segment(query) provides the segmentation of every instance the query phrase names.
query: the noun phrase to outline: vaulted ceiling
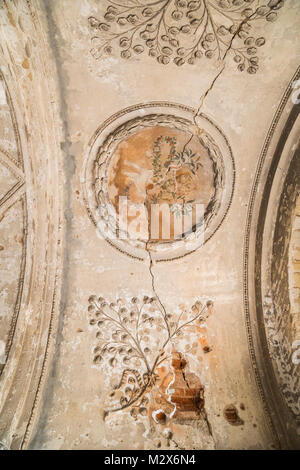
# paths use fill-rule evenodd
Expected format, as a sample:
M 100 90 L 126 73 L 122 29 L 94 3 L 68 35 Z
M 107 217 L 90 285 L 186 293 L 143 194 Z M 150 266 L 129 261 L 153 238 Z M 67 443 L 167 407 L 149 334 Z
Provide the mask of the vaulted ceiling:
M 299 41 L 300 5 L 298 0 L 4 0 L 0 6 L 0 430 L 0 448 L 23 449 L 295 449 L 300 447 L 299 370 L 300 331 L 299 118 Z M 164 226 L 166 212 L 172 229 Z

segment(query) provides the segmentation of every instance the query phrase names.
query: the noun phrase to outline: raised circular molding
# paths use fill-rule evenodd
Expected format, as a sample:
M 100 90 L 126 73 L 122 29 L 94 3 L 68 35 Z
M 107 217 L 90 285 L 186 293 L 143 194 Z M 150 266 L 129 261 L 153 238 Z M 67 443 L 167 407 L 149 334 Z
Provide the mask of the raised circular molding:
M 226 137 L 220 128 L 208 117 L 203 114 L 197 115 L 197 126 L 194 119 L 196 110 L 187 106 L 166 102 L 151 102 L 130 107 L 120 111 L 107 120 L 98 128 L 89 144 L 83 174 L 83 187 L 85 203 L 90 217 L 97 229 L 97 233 L 120 251 L 136 259 L 143 260 L 151 254 L 152 259 L 158 261 L 168 261 L 182 257 L 196 250 L 210 239 L 223 222 L 230 206 L 233 194 L 235 178 L 235 166 L 231 149 Z M 129 210 L 131 204 L 141 204 L 146 213 L 146 236 L 133 236 L 128 225 L 123 224 L 119 215 L 117 202 L 119 196 L 127 196 Z M 149 227 L 155 224 L 150 204 L 166 204 L 171 208 L 171 236 L 162 237 L 162 228 L 159 224 L 157 239 L 151 238 Z M 174 227 L 179 211 L 183 218 L 190 209 L 192 223 L 187 231 L 181 223 L 178 233 Z

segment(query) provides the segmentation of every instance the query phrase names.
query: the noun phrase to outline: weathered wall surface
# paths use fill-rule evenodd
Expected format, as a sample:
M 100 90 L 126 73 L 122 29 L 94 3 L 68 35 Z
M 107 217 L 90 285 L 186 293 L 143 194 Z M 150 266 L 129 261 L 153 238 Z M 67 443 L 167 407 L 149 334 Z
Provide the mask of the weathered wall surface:
M 158 448 L 251 449 L 278 448 L 280 440 L 259 390 L 244 309 L 244 241 L 250 195 L 262 147 L 276 109 L 298 66 L 300 8 L 299 1 L 170 1 L 153 2 L 78 0 L 36 0 L 32 2 L 7 2 L 0 8 L 3 59 L 1 71 L 18 96 L 18 113 L 26 122 L 19 121 L 24 139 L 32 143 L 27 152 L 26 193 L 31 223 L 28 233 L 33 247 L 38 245 L 37 230 L 43 240 L 38 249 L 51 258 L 41 267 L 45 274 L 42 280 L 36 273 L 34 292 L 29 270 L 25 285 L 32 298 L 22 301 L 21 312 L 48 324 L 36 326 L 41 344 L 34 355 L 37 366 L 32 396 L 24 406 L 31 416 L 25 440 L 21 438 L 26 419 L 18 431 L 18 439 L 14 440 L 12 431 L 0 426 L 2 441 L 8 446 L 38 449 L 147 449 Z M 197 141 L 216 165 L 204 165 L 211 186 L 213 170 L 219 164 L 219 181 L 215 175 L 216 204 L 206 212 L 209 233 L 203 245 L 187 254 L 172 241 L 164 252 L 149 244 L 108 243 L 97 231 L 97 204 L 109 185 L 105 178 L 108 163 L 116 148 L 112 136 L 121 128 L 120 140 L 125 140 L 145 127 L 164 127 L 162 134 L 173 138 L 181 132 L 188 134 L 185 145 L 178 136 L 176 151 L 180 153 Z M 122 181 L 121 190 L 135 202 L 141 193 L 143 204 L 154 189 L 145 187 L 151 166 L 145 168 L 142 157 L 130 178 L 142 192 Z M 11 305 L 17 277 L 9 277 L 20 268 L 9 267 L 9 275 L 3 274 L 3 321 L 4 343 Z M 3 237 L 1 256 L 10 256 L 4 244 L 21 243 L 18 232 L 22 230 L 22 215 L 15 215 L 14 230 L 9 225 L 12 211 L 0 223 L 0 230 L 11 232 Z M 188 185 L 191 166 L 181 162 L 186 172 L 173 174 L 176 185 Z M 40 298 L 37 291 L 45 286 L 55 301 Z M 31 262 L 39 264 L 39 250 L 30 248 Z M 10 183 L 3 167 L 3 190 L 6 195 Z M 15 248 L 13 263 L 20 265 L 20 248 Z M 159 134 L 154 133 L 147 144 L 150 149 Z M 32 183 L 28 176 L 30 166 L 37 179 Z M 20 199 L 10 210 L 22 211 Z M 21 12 L 26 21 L 22 29 L 18 21 Z M 170 156 L 163 140 L 161 154 Z M 32 138 L 32 123 L 40 128 Z M 160 43 L 145 43 L 158 36 Z M 155 192 L 165 202 L 166 193 Z M 195 50 L 194 36 L 199 40 Z M 175 190 L 172 203 L 177 201 Z

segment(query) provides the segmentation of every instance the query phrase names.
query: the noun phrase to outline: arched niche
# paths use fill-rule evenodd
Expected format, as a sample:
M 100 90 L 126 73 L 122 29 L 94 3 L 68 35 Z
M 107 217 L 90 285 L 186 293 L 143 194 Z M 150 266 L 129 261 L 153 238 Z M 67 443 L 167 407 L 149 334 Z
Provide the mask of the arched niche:
M 61 172 L 62 174 L 61 158 L 62 152 L 60 143 L 63 139 L 58 115 L 59 99 L 55 63 L 40 21 L 44 21 L 43 11 L 28 3 L 21 8 L 11 3 L 2 6 L 0 39 L 1 43 L 0 70 L 2 114 L 5 118 L 4 127 L 10 130 L 10 145 L 0 149 L 0 163 L 7 173 L 0 174 L 6 185 L 0 186 L 4 189 L 0 203 L 0 232 L 6 223 L 7 242 L 0 253 L 6 253 L 12 267 L 14 246 L 11 242 L 10 232 L 20 238 L 19 243 L 22 247 L 15 269 L 7 270 L 11 278 L 11 298 L 12 308 L 2 326 L 2 343 L 0 375 L 0 448 L 27 449 L 42 405 L 43 387 L 48 375 L 54 351 L 58 319 L 62 265 L 63 227 Z
M 300 378 L 299 366 L 293 362 L 294 322 L 294 314 L 290 299 L 290 251 L 295 211 L 300 191 L 300 149 L 299 145 L 300 127 L 299 105 L 295 99 L 294 87 L 299 75 L 299 69 L 286 90 L 272 122 L 259 159 L 248 208 L 248 218 L 245 237 L 244 264 L 244 301 L 250 353 L 257 384 L 271 428 L 279 448 L 300 448 L 299 424 L 300 412 L 299 384 Z
M 300 196 L 298 196 L 295 209 L 292 220 L 291 237 L 289 247 L 289 284 L 290 304 L 292 319 L 292 326 L 291 335 L 292 345 L 294 350 L 293 355 L 293 360 L 297 362 L 300 358 L 300 353 L 298 353 L 298 349 L 300 346 Z

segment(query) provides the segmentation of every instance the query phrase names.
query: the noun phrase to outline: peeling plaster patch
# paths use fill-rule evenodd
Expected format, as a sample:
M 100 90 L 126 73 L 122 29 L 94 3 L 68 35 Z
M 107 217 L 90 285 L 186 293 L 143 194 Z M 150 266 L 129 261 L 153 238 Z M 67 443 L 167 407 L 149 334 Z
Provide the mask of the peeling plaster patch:
M 5 364 L 6 360 L 5 347 L 6 345 L 4 341 L 0 340 L 0 364 Z
M 2 80 L 0 80 L 0 105 L 6 105 L 7 103 L 5 90 Z
M 50 440 L 46 443 L 43 444 L 43 449 L 48 450 L 60 450 L 62 447 L 64 443 L 64 439 L 61 435 L 60 437 L 57 437 Z
M 157 410 L 152 412 L 152 416 L 154 420 L 157 424 L 161 422 L 161 420 L 156 417 L 160 414 L 165 415 L 165 414 L 164 410 L 160 409 Z
M 91 5 L 89 0 L 81 0 L 80 4 L 80 8 L 79 10 L 80 14 L 85 21 L 86 16 L 87 17 L 90 16 L 91 12 Z M 95 8 L 92 9 L 96 12 L 98 10 Z

